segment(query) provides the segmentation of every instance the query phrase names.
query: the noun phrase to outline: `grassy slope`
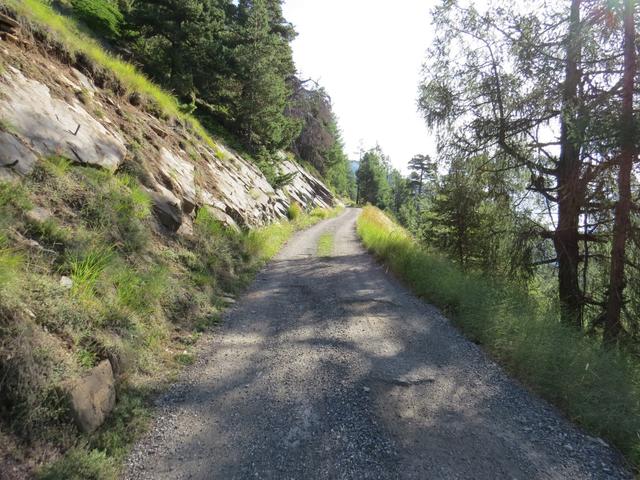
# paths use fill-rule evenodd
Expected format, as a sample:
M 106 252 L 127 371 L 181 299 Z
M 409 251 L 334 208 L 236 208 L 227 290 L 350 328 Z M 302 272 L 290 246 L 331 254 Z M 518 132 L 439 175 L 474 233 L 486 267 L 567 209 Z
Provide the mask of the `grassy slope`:
M 60 451 L 67 454 L 41 472 L 42 478 L 114 479 L 130 444 L 143 432 L 149 415 L 145 402 L 148 396 L 173 378 L 180 367 L 193 361 L 193 346 L 204 330 L 217 322 L 226 296 L 240 291 L 264 263 L 278 251 L 291 234 L 336 213 L 322 210 L 299 214 L 295 220 L 276 223 L 262 229 L 241 233 L 225 228 L 203 210 L 198 213 L 193 238 L 165 237 L 154 230 L 149 198 L 134 177 L 71 164 L 61 157 L 43 160 L 32 175 L 19 184 L 0 183 L 0 380 L 0 437 L 4 429 L 25 446 L 41 445 L 54 452 L 49 458 L 55 459 Z M 117 409 L 105 425 L 93 435 L 83 435 L 73 426 L 59 389 L 62 380 L 76 376 L 106 357 L 120 365 Z M 56 214 L 47 219 L 37 219 L 28 213 L 38 206 Z M 59 284 L 63 274 L 74 282 L 70 290 Z M 26 239 L 38 241 L 39 246 L 30 245 Z
M 479 342 L 514 375 L 538 393 L 561 408 L 568 416 L 592 433 L 606 438 L 618 447 L 636 468 L 640 465 L 640 361 L 618 350 L 606 350 L 597 342 L 559 323 L 557 312 L 542 299 L 508 285 L 497 283 L 479 275 L 463 273 L 450 261 L 421 247 L 403 230 L 377 209 L 367 206 L 358 221 L 358 232 L 367 248 L 391 267 L 394 272 L 408 283 L 415 293 L 443 309 L 469 337 Z
M 42 0 L 0 0 L 0 2 L 8 6 L 23 18 L 33 22 L 37 25 L 46 27 L 54 39 L 64 45 L 73 56 L 81 52 L 98 65 L 114 75 L 130 93 L 136 92 L 145 96 L 156 104 L 163 115 L 170 117 L 179 118 L 190 126 L 206 143 L 215 148 L 216 143 L 202 126 L 197 119 L 190 115 L 182 112 L 176 98 L 149 80 L 132 65 L 108 53 L 91 37 L 83 33 L 73 19 L 58 14 Z

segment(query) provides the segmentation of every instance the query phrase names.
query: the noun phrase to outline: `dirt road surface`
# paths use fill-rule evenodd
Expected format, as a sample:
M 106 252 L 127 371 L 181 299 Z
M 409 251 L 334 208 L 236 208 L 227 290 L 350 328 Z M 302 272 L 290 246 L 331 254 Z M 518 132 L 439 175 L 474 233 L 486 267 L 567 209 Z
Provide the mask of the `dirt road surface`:
M 201 344 L 199 359 L 165 395 L 158 399 L 155 425 L 129 457 L 125 478 L 132 479 L 516 479 L 624 479 L 632 477 L 622 465 L 620 456 L 601 440 L 587 436 L 562 417 L 559 412 L 524 389 L 483 353 L 482 349 L 464 338 L 435 308 L 418 300 L 362 249 L 355 231 L 357 209 L 348 209 L 342 214 L 296 235 L 270 265 L 259 274 L 251 288 L 226 315 L 223 324 Z M 317 257 L 317 239 L 328 232 L 335 236 L 332 257 Z

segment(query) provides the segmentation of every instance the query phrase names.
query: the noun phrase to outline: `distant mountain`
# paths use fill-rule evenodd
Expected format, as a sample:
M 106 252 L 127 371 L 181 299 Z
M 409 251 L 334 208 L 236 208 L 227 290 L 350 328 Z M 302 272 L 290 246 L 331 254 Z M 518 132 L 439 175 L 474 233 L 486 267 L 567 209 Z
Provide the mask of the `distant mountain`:
M 359 168 L 359 161 L 351 161 L 349 162 L 351 170 L 354 174 L 356 174 Z

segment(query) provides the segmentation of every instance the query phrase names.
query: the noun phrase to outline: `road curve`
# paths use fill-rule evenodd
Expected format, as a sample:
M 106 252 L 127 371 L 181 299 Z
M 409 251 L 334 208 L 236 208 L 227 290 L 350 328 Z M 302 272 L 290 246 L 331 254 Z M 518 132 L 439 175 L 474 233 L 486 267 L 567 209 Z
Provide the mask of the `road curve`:
M 585 435 L 550 406 L 512 380 L 475 345 L 467 340 L 433 307 L 414 297 L 363 250 L 356 236 L 355 221 L 360 210 L 348 209 L 339 217 L 324 221 L 296 235 L 260 274 L 248 292 L 227 313 L 221 326 L 201 343 L 199 360 L 157 403 L 157 417 L 149 434 L 137 445 L 127 461 L 126 479 L 524 479 L 632 479 L 617 453 L 600 440 Z M 333 257 L 316 256 L 318 238 L 332 232 L 335 238 Z

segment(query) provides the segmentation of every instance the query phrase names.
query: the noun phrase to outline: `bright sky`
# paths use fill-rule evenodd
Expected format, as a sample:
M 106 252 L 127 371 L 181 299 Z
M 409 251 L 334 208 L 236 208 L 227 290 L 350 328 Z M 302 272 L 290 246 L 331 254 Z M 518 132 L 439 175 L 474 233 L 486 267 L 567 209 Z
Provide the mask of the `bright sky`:
M 366 149 L 374 146 L 378 142 L 395 167 L 406 173 L 406 165 L 413 155 L 420 153 L 435 154 L 435 140 L 429 133 L 416 107 L 417 92 L 421 69 L 431 38 L 430 13 L 435 0 L 401 0 L 393 2 L 386 0 L 285 0 L 284 15 L 296 28 L 298 35 L 293 44 L 294 57 L 301 77 L 315 79 L 326 88 L 332 98 L 334 109 L 338 117 L 350 159 L 356 159 L 360 144 Z

